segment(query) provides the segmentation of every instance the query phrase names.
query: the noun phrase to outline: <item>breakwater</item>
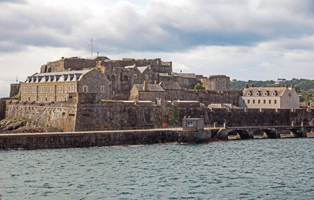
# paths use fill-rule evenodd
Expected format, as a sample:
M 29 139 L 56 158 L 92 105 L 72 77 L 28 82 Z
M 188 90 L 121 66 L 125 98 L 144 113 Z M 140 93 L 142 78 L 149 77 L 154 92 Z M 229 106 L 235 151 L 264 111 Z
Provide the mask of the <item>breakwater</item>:
M 180 143 L 200 143 L 209 142 L 211 139 L 211 131 L 205 131 L 196 132 L 184 131 L 180 128 L 175 128 L 173 129 L 157 129 L 135 130 L 103 131 L 81 132 L 70 132 L 48 133 L 29 133 L 7 134 L 0 134 L 0 149 L 16 149 L 20 148 L 29 150 L 38 149 L 74 148 L 101 146 L 130 145 L 165 143 L 177 142 Z

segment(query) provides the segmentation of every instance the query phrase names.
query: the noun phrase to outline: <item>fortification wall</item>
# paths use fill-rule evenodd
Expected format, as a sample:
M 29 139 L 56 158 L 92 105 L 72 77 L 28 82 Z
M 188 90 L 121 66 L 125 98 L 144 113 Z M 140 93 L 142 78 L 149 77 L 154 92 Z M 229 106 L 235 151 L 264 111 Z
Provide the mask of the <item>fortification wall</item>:
M 36 124 L 48 127 L 57 127 L 65 131 L 75 131 L 76 114 L 77 110 L 76 108 L 76 104 L 66 103 L 65 102 L 45 104 L 41 103 L 33 103 L 25 102 L 14 100 L 9 100 L 6 104 L 6 108 L 5 117 L 12 118 L 23 118 L 30 119 L 36 123 Z
M 304 124 L 308 124 L 314 117 L 314 110 L 308 111 L 304 109 L 293 110 L 287 109 L 261 109 L 263 110 L 257 109 L 223 109 L 215 108 L 207 110 L 207 116 L 205 116 L 205 124 L 212 124 L 217 121 L 219 125 L 223 125 L 224 122 L 226 122 L 228 126 L 255 126 L 274 125 L 278 126 L 283 125 L 291 125 L 291 122 L 294 121 L 300 125 L 302 121 Z M 206 118 L 208 119 L 206 122 Z
M 18 94 L 20 90 L 21 84 L 19 83 L 12 83 L 14 84 L 10 84 L 10 96 L 8 97 L 12 97 Z
M 6 104 L 6 99 L 5 98 L 1 98 L 0 101 L 0 120 L 4 119 L 5 118 Z
M 77 114 L 76 131 L 83 130 L 103 130 L 134 129 L 151 128 L 155 126 L 153 125 L 161 126 L 164 120 L 163 116 L 165 115 L 172 116 L 170 107 L 153 106 L 152 102 L 138 102 L 134 106 L 134 102 L 130 101 L 126 103 L 120 102 L 102 102 L 99 104 L 84 104 L 78 105 Z
M 225 123 L 229 126 L 239 126 L 290 125 L 293 120 L 300 125 L 302 121 L 306 126 L 314 117 L 314 110 L 297 109 L 299 110 L 279 109 L 228 109 L 214 108 L 210 109 L 205 107 L 195 106 L 193 102 L 189 103 L 184 101 L 182 105 L 176 105 L 164 104 L 160 106 L 152 104 L 151 102 L 115 101 L 109 100 L 96 103 L 92 103 L 78 104 L 61 102 L 53 104 L 41 104 L 13 101 L 8 101 L 6 105 L 6 117 L 21 117 L 30 119 L 44 126 L 48 126 L 57 127 L 66 131 L 83 131 L 106 130 L 117 130 L 140 129 L 159 127 L 165 122 L 169 125 L 177 126 L 181 126 L 182 119 L 185 117 L 200 118 L 204 118 L 205 125 L 212 125 L 216 122 L 221 126 Z

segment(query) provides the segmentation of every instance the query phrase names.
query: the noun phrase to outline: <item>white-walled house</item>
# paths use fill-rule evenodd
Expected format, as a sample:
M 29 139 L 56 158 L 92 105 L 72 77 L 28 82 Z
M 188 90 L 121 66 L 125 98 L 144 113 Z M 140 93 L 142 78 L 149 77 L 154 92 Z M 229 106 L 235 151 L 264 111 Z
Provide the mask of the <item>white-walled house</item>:
M 300 107 L 299 98 L 296 92 L 293 87 L 287 87 L 289 86 L 283 87 L 248 87 L 248 85 L 246 85 L 246 86 L 243 90 L 243 96 L 239 97 L 239 107 L 250 108 L 257 108 L 290 109 L 299 109 Z

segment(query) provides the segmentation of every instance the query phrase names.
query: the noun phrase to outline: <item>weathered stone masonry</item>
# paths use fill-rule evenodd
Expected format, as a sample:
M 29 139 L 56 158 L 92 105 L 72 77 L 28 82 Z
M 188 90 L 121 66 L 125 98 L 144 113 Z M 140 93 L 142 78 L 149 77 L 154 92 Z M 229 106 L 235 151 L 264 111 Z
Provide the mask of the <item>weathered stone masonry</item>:
M 49 126 L 61 128 L 65 131 L 82 131 L 105 130 L 119 130 L 151 128 L 155 126 L 160 126 L 165 122 L 178 126 L 181 126 L 182 119 L 185 117 L 200 118 L 204 118 L 205 125 L 213 125 L 216 121 L 220 127 L 225 123 L 229 126 L 244 126 L 275 125 L 290 125 L 293 120 L 298 124 L 304 123 L 307 124 L 313 120 L 314 116 L 314 110 L 297 109 L 299 110 L 281 109 L 223 109 L 215 108 L 211 109 L 197 105 L 193 102 L 188 103 L 180 102 L 173 105 L 166 103 L 162 105 L 154 105 L 150 102 L 114 101 L 109 100 L 98 103 L 85 103 L 81 104 L 69 103 L 70 102 L 45 104 L 28 103 L 16 101 L 8 101 L 6 107 L 6 117 L 21 117 L 31 119 L 44 126 Z M 176 111 L 178 116 L 176 117 Z

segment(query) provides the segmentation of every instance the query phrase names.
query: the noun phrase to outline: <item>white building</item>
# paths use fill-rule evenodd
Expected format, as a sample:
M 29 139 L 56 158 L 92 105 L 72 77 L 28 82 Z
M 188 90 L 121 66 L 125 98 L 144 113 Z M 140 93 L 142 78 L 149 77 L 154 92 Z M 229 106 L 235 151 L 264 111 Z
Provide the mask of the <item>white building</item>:
M 243 90 L 243 96 L 239 97 L 239 107 L 250 108 L 260 108 L 277 109 L 275 108 L 282 109 L 299 109 L 300 107 L 299 98 L 296 92 L 293 87 L 287 87 L 289 86 L 283 87 L 248 87 L 248 85 L 247 84 Z

